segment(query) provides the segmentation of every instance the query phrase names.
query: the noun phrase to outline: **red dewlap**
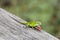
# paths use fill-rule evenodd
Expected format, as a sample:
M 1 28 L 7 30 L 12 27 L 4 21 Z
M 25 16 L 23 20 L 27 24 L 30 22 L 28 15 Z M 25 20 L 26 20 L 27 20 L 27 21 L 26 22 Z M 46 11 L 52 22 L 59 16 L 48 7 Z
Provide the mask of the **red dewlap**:
M 40 31 L 42 29 L 40 28 L 42 27 L 38 26 L 34 28 L 36 28 L 36 30 Z

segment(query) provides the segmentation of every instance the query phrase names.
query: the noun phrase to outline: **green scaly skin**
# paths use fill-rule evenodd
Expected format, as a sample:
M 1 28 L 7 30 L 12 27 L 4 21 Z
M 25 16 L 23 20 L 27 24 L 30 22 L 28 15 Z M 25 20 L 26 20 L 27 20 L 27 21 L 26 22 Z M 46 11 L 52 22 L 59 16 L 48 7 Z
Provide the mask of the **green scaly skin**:
M 41 25 L 37 22 L 20 22 L 25 25 L 27 26 L 25 27 L 32 27 L 30 28 L 35 29 L 36 26 Z

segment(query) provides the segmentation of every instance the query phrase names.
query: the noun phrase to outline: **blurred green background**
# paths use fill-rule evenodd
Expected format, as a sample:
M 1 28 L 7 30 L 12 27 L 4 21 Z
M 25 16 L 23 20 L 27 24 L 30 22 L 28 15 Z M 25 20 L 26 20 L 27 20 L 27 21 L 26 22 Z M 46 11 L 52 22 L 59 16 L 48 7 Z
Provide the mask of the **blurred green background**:
M 55 36 L 59 38 L 60 38 L 60 0 L 0 0 L 0 7 L 7 10 L 8 11 L 23 19 L 27 21 L 40 21 L 42 24 L 42 29 Z

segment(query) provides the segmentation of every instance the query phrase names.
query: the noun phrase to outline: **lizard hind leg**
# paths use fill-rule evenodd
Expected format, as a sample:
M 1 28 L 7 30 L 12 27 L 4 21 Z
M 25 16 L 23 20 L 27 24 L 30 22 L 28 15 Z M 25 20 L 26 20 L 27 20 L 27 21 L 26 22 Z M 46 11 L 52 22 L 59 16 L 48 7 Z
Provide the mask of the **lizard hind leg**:
M 35 29 L 33 26 L 32 29 Z

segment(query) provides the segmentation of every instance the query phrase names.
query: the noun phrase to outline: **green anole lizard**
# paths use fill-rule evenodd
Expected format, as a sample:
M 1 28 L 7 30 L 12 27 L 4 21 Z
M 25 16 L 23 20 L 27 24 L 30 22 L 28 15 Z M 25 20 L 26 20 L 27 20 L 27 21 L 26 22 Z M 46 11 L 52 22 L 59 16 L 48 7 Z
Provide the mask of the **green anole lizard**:
M 31 27 L 29 28 L 35 29 L 39 31 L 41 30 L 41 26 L 40 28 L 41 23 L 39 22 L 21 22 L 12 17 L 11 18 L 19 23 L 24 24 L 22 25 L 26 25 L 26 27 Z
M 26 26 L 31 28 L 34 29 L 39 30 L 40 32 L 41 28 L 40 25 L 42 24 L 39 22 L 19 22 L 22 24 L 26 25 Z

